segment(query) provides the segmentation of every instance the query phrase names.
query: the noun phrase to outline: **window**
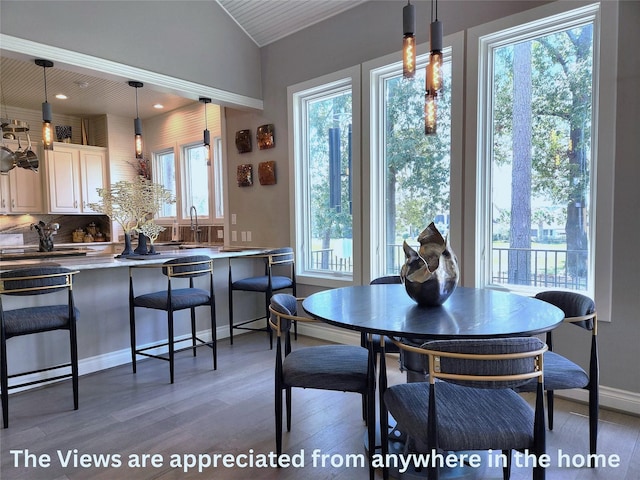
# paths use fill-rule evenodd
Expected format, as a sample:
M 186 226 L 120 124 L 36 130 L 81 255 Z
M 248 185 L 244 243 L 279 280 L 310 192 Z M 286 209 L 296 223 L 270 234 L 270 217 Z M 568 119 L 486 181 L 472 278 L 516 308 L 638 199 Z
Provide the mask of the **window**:
M 175 199 L 177 195 L 176 184 L 177 186 L 174 153 L 173 149 L 166 149 L 153 153 L 153 162 L 152 169 L 154 182 L 161 184 L 172 193 Z M 176 203 L 163 205 L 158 215 L 159 218 L 164 219 L 170 218 L 176 216 Z
M 169 205 L 164 205 L 158 217 L 166 222 L 176 218 L 182 224 L 189 223 L 191 216 L 191 206 L 196 208 L 198 220 L 210 220 L 210 224 L 223 222 L 224 217 L 222 159 L 222 143 L 218 136 L 213 142 L 212 147 L 213 160 L 208 164 L 205 147 L 200 141 L 179 146 L 164 148 L 153 152 L 152 159 L 152 172 L 154 181 L 163 185 L 170 190 L 176 199 L 176 203 Z M 212 195 L 212 184 L 216 187 Z M 180 152 L 179 158 L 174 152 Z
M 336 74 L 336 78 L 325 78 L 289 88 L 290 110 L 293 119 L 290 123 L 294 126 L 293 155 L 296 181 L 294 181 L 296 250 L 300 275 L 317 278 L 351 280 L 356 272 L 358 259 L 354 255 L 354 246 L 358 233 L 354 226 L 356 225 L 353 199 L 356 192 L 358 177 L 353 175 L 359 167 L 358 154 L 359 137 L 353 133 L 357 131 L 354 121 L 360 116 L 357 112 L 358 96 L 353 92 L 354 77 L 359 69 L 352 69 L 348 73 Z
M 210 218 L 209 193 L 209 170 L 207 162 L 206 149 L 201 142 L 183 146 L 182 151 L 183 162 L 182 193 L 182 217 L 186 218 L 190 217 L 190 211 L 192 207 L 196 208 L 198 217 L 203 219 Z
M 215 137 L 213 144 L 214 180 L 215 180 L 214 195 L 215 220 L 224 220 L 223 184 L 224 184 L 223 168 L 222 141 L 220 137 Z
M 482 206 L 479 217 L 478 270 L 479 284 L 529 292 L 544 289 L 572 289 L 593 296 L 597 288 L 595 274 L 596 217 L 600 225 L 607 226 L 607 219 L 596 215 L 596 204 L 607 205 L 606 170 L 611 167 L 598 162 L 598 142 L 603 148 L 606 128 L 600 115 L 607 109 L 599 109 L 597 100 L 603 101 L 602 91 L 598 89 L 599 58 L 600 4 L 594 4 L 583 8 L 549 15 L 534 21 L 516 23 L 504 29 L 478 36 L 479 53 L 478 144 L 479 199 Z M 608 242 L 603 235 L 597 245 L 606 259 Z M 603 300 L 603 310 L 609 304 Z
M 397 275 L 406 258 L 402 248 L 403 240 L 416 248 L 418 244 L 417 237 L 426 226 L 433 221 L 444 237 L 450 233 L 450 181 L 452 112 L 451 107 L 451 47 L 444 50 L 443 74 L 444 78 L 443 88 L 438 98 L 437 135 L 424 134 L 424 97 L 425 71 L 429 55 L 418 57 L 415 79 L 405 80 L 402 74 L 402 64 L 397 62 L 371 70 L 373 100 L 379 105 L 372 120 L 371 137 L 376 146 L 373 150 L 378 155 L 372 155 L 372 211 L 377 212 L 377 219 L 372 219 L 371 235 L 378 246 L 371 262 L 378 265 L 373 276 Z

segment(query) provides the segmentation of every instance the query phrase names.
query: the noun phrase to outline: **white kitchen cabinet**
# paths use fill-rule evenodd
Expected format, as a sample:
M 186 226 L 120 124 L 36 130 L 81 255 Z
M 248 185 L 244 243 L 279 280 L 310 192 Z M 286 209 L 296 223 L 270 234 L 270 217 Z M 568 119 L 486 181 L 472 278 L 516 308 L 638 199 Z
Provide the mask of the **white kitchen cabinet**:
M 7 173 L 0 174 L 0 213 L 42 213 L 42 204 L 43 202 L 41 173 L 19 167 L 15 167 Z M 5 145 L 13 151 L 19 149 L 18 142 L 9 141 L 5 140 Z
M 98 201 L 97 188 L 102 188 L 106 186 L 107 176 L 107 168 L 106 149 L 101 147 L 95 147 L 55 143 L 54 150 L 47 152 L 47 174 L 49 209 L 49 213 L 95 213 L 88 207 L 89 203 Z

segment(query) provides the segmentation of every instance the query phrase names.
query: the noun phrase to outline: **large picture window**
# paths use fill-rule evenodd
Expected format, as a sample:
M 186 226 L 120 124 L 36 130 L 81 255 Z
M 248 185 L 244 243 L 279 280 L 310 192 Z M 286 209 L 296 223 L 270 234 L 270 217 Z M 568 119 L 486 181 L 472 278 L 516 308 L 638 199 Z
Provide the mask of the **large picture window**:
M 403 79 L 401 63 L 394 63 L 371 70 L 373 97 L 379 106 L 372 120 L 371 139 L 378 147 L 373 149 L 371 174 L 374 186 L 371 198 L 372 211 L 378 212 L 379 223 L 374 220 L 371 235 L 381 247 L 377 249 L 374 262 L 378 267 L 374 275 L 398 275 L 405 258 L 402 246 L 405 241 L 416 248 L 418 234 L 433 221 L 441 233 L 447 237 L 450 229 L 450 176 L 451 154 L 451 47 L 444 50 L 442 93 L 438 94 L 437 134 L 425 136 L 424 105 L 425 72 L 429 55 L 418 57 L 415 77 L 409 80 Z
M 298 256 L 298 269 L 301 276 L 330 279 L 352 280 L 358 259 L 354 254 L 354 188 L 356 181 L 354 174 L 359 164 L 358 153 L 359 135 L 355 135 L 354 121 L 359 115 L 354 105 L 359 104 L 353 90 L 353 77 L 348 74 L 335 78 L 325 78 L 306 84 L 290 87 L 290 110 L 294 132 L 292 146 L 296 179 L 294 183 L 295 211 L 296 252 Z
M 595 185 L 595 142 L 598 119 L 595 115 L 597 48 L 597 21 L 598 5 L 564 13 L 481 37 L 481 71 L 485 71 L 479 105 L 487 111 L 482 123 L 482 189 L 485 198 L 483 217 L 484 243 L 481 268 L 483 284 L 514 290 L 569 289 L 594 295 Z

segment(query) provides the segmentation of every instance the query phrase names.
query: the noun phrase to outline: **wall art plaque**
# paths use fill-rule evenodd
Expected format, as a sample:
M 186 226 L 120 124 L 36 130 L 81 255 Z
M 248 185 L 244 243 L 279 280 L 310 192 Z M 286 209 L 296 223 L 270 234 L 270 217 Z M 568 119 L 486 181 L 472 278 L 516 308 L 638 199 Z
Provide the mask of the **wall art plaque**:
M 237 166 L 237 180 L 238 186 L 243 187 L 250 186 L 253 184 L 252 171 L 252 164 L 242 164 Z
M 235 141 L 238 153 L 247 153 L 252 151 L 251 131 L 247 129 L 243 130 L 236 131 L 236 136 Z
M 275 161 L 268 161 L 266 162 L 260 162 L 258 166 L 258 171 L 259 181 L 261 185 L 272 185 L 276 184 Z
M 257 139 L 258 145 L 260 150 L 269 149 L 275 147 L 274 124 L 264 124 L 266 125 L 259 126 L 257 130 Z

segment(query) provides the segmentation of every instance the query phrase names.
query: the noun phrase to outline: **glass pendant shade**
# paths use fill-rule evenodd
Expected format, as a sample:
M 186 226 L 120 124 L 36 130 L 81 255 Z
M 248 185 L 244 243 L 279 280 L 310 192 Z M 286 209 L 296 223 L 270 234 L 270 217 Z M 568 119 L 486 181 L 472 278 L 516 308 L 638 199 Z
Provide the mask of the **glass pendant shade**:
M 206 97 L 200 97 L 199 101 L 204 104 L 205 122 L 205 129 L 203 132 L 203 144 L 205 147 L 205 153 L 207 165 L 211 164 L 210 139 L 210 132 L 208 129 L 207 104 L 211 103 L 211 99 Z
M 136 117 L 134 120 L 134 141 L 135 159 L 143 159 L 143 150 L 142 127 L 142 122 L 139 117 L 138 108 L 138 98 L 137 89 L 143 87 L 143 83 L 135 81 L 129 81 L 128 85 L 136 89 L 136 95 L 135 99 L 136 105 Z
M 416 47 L 414 31 L 415 33 L 415 7 L 409 3 L 403 8 L 403 31 L 404 35 L 403 40 L 403 78 L 408 79 L 413 78 L 415 74 L 416 64 Z
M 143 153 L 142 130 L 142 124 L 140 118 L 135 118 L 134 123 L 135 141 L 134 139 L 135 147 L 135 156 L 138 160 L 143 158 Z
M 437 99 L 436 95 L 425 94 L 425 105 L 424 109 L 425 119 L 425 135 L 433 135 L 437 133 Z
M 43 150 L 53 150 L 53 140 L 54 142 L 52 119 L 52 109 L 51 104 L 48 103 L 47 96 L 46 69 L 54 66 L 54 63 L 48 60 L 40 59 L 36 59 L 34 64 L 43 67 L 44 84 L 45 100 L 42 104 L 42 115 L 43 119 L 42 132 Z
M 42 130 L 43 148 L 45 150 L 53 150 L 53 127 L 51 122 L 52 120 L 52 112 L 51 105 L 47 102 L 43 102 L 42 106 L 43 118 L 43 126 Z

